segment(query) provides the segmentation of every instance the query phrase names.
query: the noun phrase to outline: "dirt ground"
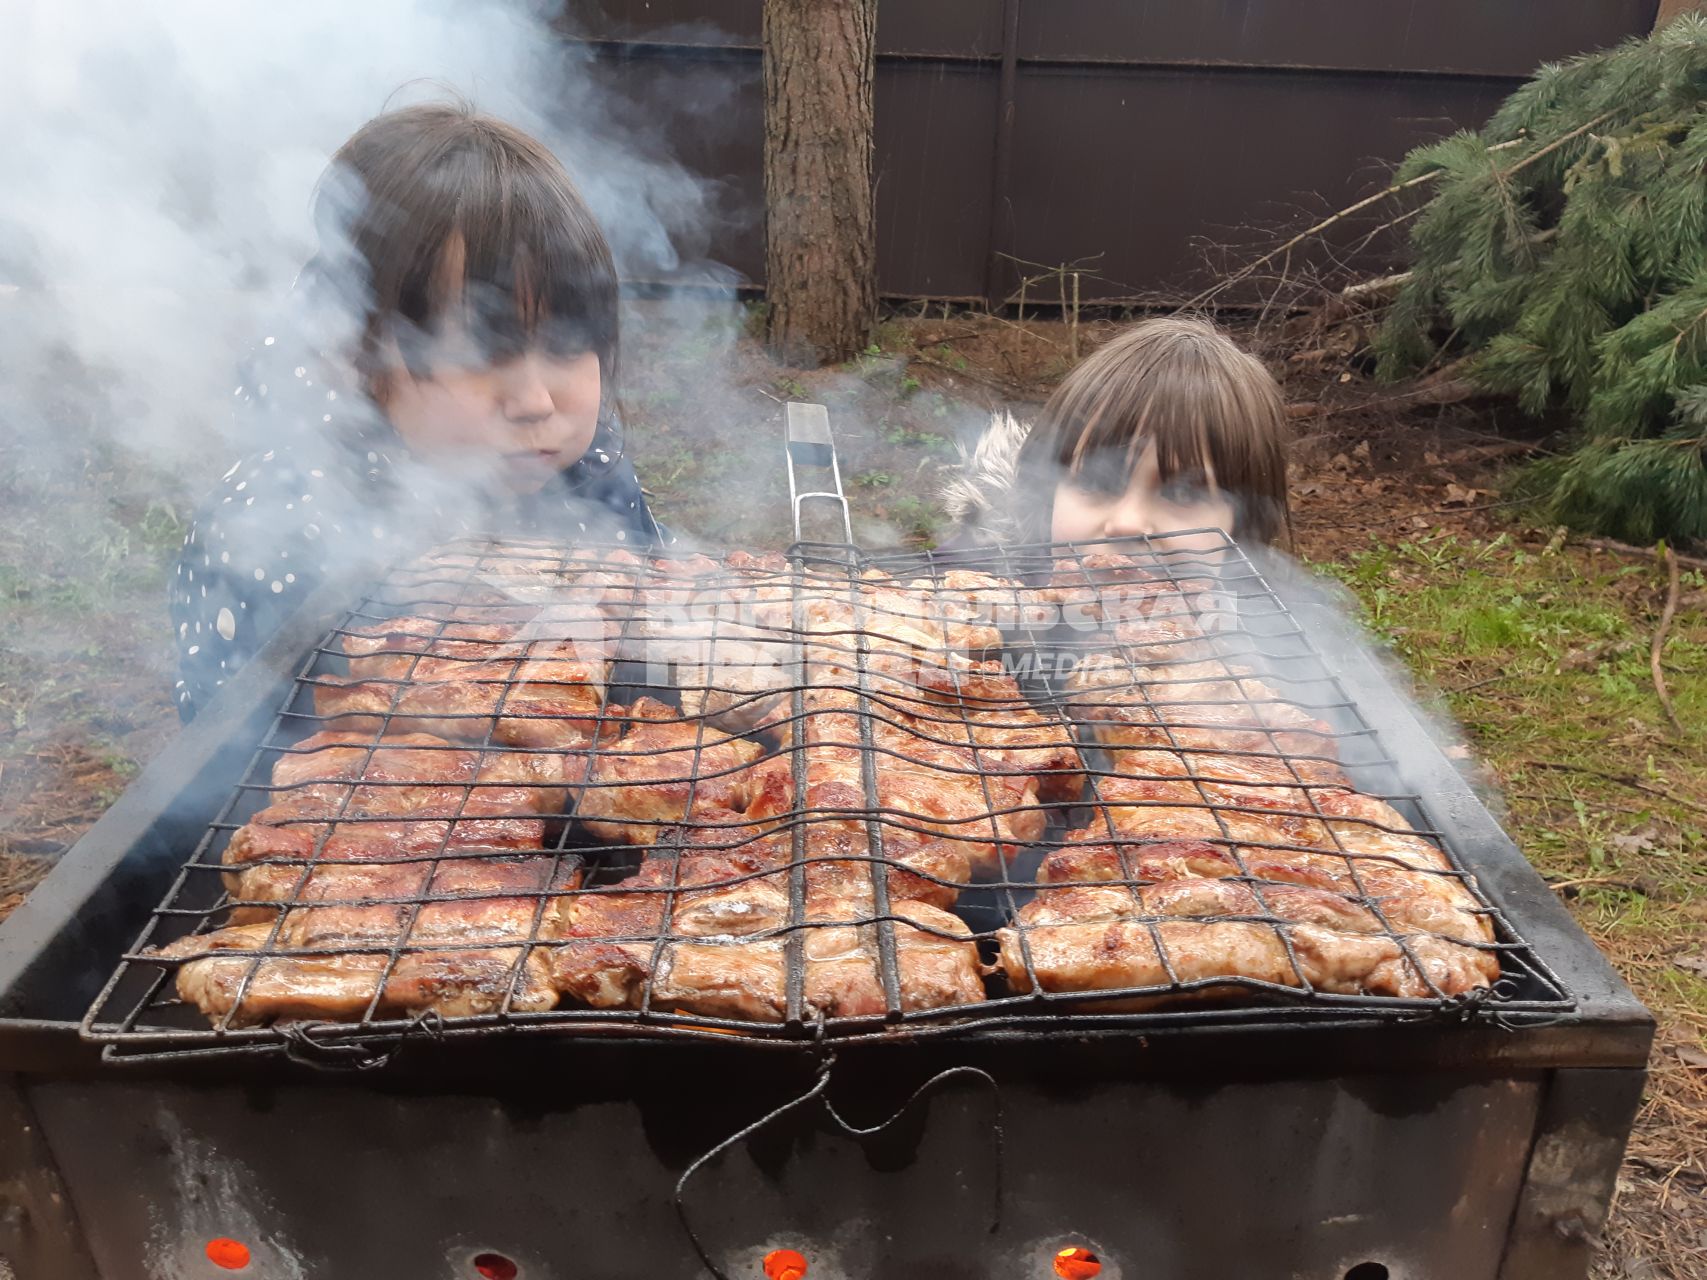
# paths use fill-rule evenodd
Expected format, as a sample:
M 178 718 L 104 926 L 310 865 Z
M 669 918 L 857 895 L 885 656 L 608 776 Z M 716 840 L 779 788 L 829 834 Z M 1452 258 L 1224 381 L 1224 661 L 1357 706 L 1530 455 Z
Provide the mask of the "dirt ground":
M 1528 504 L 1503 495 L 1501 468 L 1547 442 L 1507 409 L 1475 403 L 1417 409 L 1332 361 L 1287 371 L 1287 399 L 1300 407 L 1291 487 L 1297 555 L 1347 584 L 1372 628 L 1412 669 L 1426 704 L 1463 729 L 1457 754 L 1521 845 L 1661 1021 L 1650 1086 L 1623 1171 L 1597 1274 L 1634 1280 L 1707 1276 L 1707 586 L 1691 565 L 1661 662 L 1683 729 L 1664 719 L 1651 680 L 1649 650 L 1666 594 L 1666 575 L 1650 554 L 1593 546 L 1538 522 Z M 780 433 L 783 402 L 807 397 L 829 405 L 857 538 L 868 546 L 930 543 L 945 531 L 935 496 L 956 449 L 998 407 L 1032 410 L 1073 360 L 1113 330 L 1112 320 L 1086 324 L 1075 337 L 1058 323 L 912 311 L 891 316 L 866 355 L 842 368 L 802 373 L 775 366 L 741 329 L 756 316 L 639 304 L 626 332 L 624 399 L 634 458 L 660 518 L 710 543 L 778 547 L 792 540 Z M 0 440 L 0 911 L 10 910 L 174 733 L 163 576 L 193 493 L 159 477 L 153 492 L 93 442 L 80 466 L 40 472 L 20 443 Z

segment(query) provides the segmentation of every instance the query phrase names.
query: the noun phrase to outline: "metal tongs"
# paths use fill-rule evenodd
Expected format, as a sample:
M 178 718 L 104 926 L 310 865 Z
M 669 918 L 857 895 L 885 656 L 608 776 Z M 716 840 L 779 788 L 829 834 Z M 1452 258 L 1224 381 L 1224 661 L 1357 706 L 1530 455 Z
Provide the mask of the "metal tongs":
M 794 532 L 796 542 L 802 541 L 802 509 L 808 501 L 839 506 L 844 544 L 853 544 L 850 512 L 844 492 L 826 406 L 816 403 L 792 401 L 785 405 L 786 436 L 785 447 Z M 802 468 L 810 471 L 804 482 L 800 474 Z M 818 486 L 803 488 L 803 483 Z

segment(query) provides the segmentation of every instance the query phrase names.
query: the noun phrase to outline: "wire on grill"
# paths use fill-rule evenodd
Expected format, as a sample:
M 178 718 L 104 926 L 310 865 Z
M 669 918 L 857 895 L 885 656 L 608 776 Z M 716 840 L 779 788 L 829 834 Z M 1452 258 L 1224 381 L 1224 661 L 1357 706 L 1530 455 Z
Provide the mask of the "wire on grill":
M 267 735 L 84 1021 L 84 1033 L 121 1054 L 292 1050 L 337 1059 L 340 1047 L 517 1030 L 743 1038 L 754 1044 L 803 1044 L 874 1032 L 915 1037 L 999 1027 L 1042 1033 L 1091 1026 L 1480 1015 L 1541 1019 L 1571 1007 L 1559 983 L 1474 882 L 1301 626 L 1238 547 L 1173 552 L 1140 538 L 1095 550 L 1052 544 L 955 553 L 868 555 L 846 545 L 797 544 L 786 556 L 638 556 L 626 551 L 470 540 L 397 567 L 305 659 Z

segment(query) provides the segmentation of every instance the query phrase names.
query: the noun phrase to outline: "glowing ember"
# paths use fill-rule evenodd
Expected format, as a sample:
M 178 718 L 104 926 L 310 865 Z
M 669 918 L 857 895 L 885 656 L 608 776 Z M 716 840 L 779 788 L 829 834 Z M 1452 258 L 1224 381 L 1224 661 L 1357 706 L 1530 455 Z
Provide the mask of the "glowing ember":
M 251 1260 L 251 1253 L 247 1246 L 237 1240 L 221 1237 L 208 1241 L 205 1250 L 206 1256 L 215 1266 L 229 1270 L 247 1269 Z
M 1088 1249 L 1074 1246 L 1059 1250 L 1054 1257 L 1054 1272 L 1065 1280 L 1089 1280 L 1100 1273 L 1102 1265 L 1096 1255 Z
M 802 1280 L 807 1275 L 808 1263 L 803 1255 L 793 1250 L 782 1249 L 770 1251 L 763 1260 L 763 1271 L 768 1280 Z
M 518 1273 L 518 1268 L 515 1262 L 501 1254 L 488 1252 L 477 1255 L 472 1261 L 475 1271 L 486 1280 L 514 1280 Z

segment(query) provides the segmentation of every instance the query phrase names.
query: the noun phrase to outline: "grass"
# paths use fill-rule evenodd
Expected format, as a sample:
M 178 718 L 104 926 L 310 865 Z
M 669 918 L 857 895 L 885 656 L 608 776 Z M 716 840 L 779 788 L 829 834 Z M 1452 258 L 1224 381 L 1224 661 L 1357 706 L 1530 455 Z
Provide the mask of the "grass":
M 1707 619 L 1701 607 L 1702 574 L 1684 575 L 1683 591 L 1696 605 L 1680 609 L 1662 656 L 1683 735 L 1666 722 L 1652 681 L 1648 653 L 1664 595 L 1665 574 L 1657 567 L 1520 544 L 1509 534 L 1481 540 L 1448 535 L 1368 548 L 1320 568 L 1343 581 L 1358 596 L 1370 625 L 1437 694 L 1435 704 L 1458 722 L 1491 775 L 1483 785 L 1506 805 L 1506 827 L 1539 870 L 1565 894 L 1581 924 L 1611 952 L 1638 993 L 1700 1044 L 1707 1042 L 1707 978 L 1673 962 L 1707 952 Z

